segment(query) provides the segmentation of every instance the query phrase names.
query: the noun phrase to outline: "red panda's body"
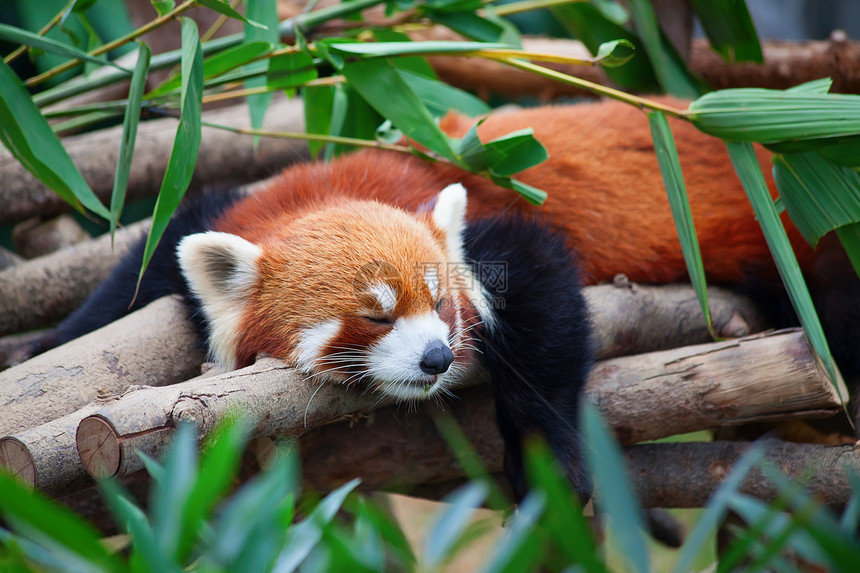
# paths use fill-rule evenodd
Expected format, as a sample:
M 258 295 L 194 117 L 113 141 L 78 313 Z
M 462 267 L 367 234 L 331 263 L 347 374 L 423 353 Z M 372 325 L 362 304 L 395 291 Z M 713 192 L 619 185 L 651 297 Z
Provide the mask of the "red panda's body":
M 214 197 L 174 218 L 144 279 L 137 306 L 173 291 L 184 294 L 200 318 L 213 357 L 230 368 L 249 364 L 259 352 L 286 360 L 309 375 L 340 382 L 362 382 L 402 400 L 436 395 L 480 365 L 493 383 L 498 424 L 505 443 L 505 466 L 519 497 L 527 491 L 522 461 L 522 437 L 534 431 L 545 435 L 579 492 L 589 493 L 576 426 L 577 405 L 591 362 L 590 327 L 579 284 L 604 282 L 621 272 L 637 283 L 686 281 L 687 274 L 644 113 L 621 103 L 608 102 L 564 107 L 548 107 L 489 117 L 477 130 L 484 141 L 530 126 L 549 152 L 549 160 L 516 176 L 549 194 L 544 207 L 534 207 L 509 190 L 448 165 L 378 150 L 364 150 L 332 161 L 291 166 L 264 189 L 246 198 Z M 722 144 L 678 120 L 672 123 L 709 282 L 752 286 L 769 295 L 780 284 L 769 251 Z M 813 286 L 828 336 L 837 338 L 836 360 L 853 375 L 860 370 L 855 344 L 860 344 L 860 285 L 841 255 L 809 248 L 789 222 L 788 233 Z M 77 312 L 32 348 L 38 352 L 92 330 L 125 314 L 138 269 L 142 244 Z M 473 120 L 453 115 L 443 119 L 442 128 L 456 137 L 465 134 Z M 494 281 L 481 265 L 503 263 L 504 281 Z M 767 155 L 762 151 L 759 158 L 769 174 Z
M 475 218 L 513 210 L 539 213 L 567 232 L 570 246 L 578 253 L 585 283 L 609 282 L 615 274 L 624 273 L 635 282 L 656 283 L 686 281 L 687 273 L 654 151 L 647 119 L 640 110 L 615 101 L 571 106 L 549 106 L 489 117 L 477 130 L 484 142 L 520 128 L 533 127 L 536 137 L 549 151 L 549 160 L 522 173 L 517 178 L 549 193 L 545 204 L 537 208 L 489 181 L 447 165 L 377 150 L 366 150 L 341 158 L 331 165 L 314 163 L 289 168 L 263 192 L 230 210 L 218 224 L 218 229 L 252 239 L 267 236 L 273 213 L 290 212 L 324 198 L 345 197 L 375 199 L 413 211 L 432 199 L 446 184 L 461 182 L 469 192 L 468 218 Z M 733 284 L 757 276 L 778 281 L 768 248 L 722 143 L 680 120 L 671 123 L 678 148 L 708 278 L 715 283 Z M 812 251 L 787 218 L 783 219 L 803 267 L 810 262 Z M 475 120 L 451 114 L 442 121 L 442 128 L 451 135 L 462 137 Z M 761 149 L 760 158 L 770 186 L 774 190 L 767 153 Z

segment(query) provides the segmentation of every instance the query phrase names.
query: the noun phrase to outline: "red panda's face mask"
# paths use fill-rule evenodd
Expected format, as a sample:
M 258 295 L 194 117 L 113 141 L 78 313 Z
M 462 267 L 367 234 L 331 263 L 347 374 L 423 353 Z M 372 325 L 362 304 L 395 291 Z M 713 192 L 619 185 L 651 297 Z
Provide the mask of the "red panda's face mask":
M 462 186 L 452 185 L 439 194 L 432 214 L 416 215 L 376 202 L 349 201 L 322 208 L 285 223 L 284 232 L 264 245 L 255 245 L 234 235 L 210 232 L 186 237 L 178 247 L 180 263 L 193 292 L 200 298 L 210 326 L 210 346 L 214 359 L 229 367 L 244 366 L 259 352 L 289 361 L 305 373 L 347 383 L 362 382 L 403 401 L 433 395 L 465 375 L 472 362 L 472 339 L 468 332 L 479 320 L 473 304 L 480 291 L 463 259 L 461 242 L 466 198 Z

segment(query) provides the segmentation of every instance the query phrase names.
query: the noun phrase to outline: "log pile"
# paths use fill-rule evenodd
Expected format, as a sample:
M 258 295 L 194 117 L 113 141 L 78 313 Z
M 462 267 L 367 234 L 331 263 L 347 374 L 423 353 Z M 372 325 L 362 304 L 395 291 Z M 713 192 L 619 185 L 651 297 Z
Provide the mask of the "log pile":
M 177 298 L 164 298 L 99 331 L 0 372 L 0 464 L 27 483 L 55 496 L 74 494 L 92 483 L 92 477 L 129 476 L 143 467 L 136 450 L 157 457 L 180 422 L 195 421 L 201 438 L 236 408 L 246 413 L 255 437 L 299 436 L 305 481 L 325 491 L 359 475 L 367 489 L 395 487 L 437 496 L 463 477 L 461 468 L 436 430 L 434 419 L 442 411 L 458 420 L 489 471 L 501 470 L 501 441 L 494 427 L 490 388 L 480 380 L 458 391 L 458 399 L 444 405 L 426 403 L 409 413 L 375 396 L 308 380 L 280 362 L 265 358 L 240 371 L 200 373 L 205 356 Z M 680 433 L 750 423 L 841 415 L 840 392 L 827 382 L 800 331 L 762 332 L 768 325 L 746 298 L 715 288 L 709 290 L 716 333 L 731 340 L 712 343 L 690 286 L 649 287 L 620 282 L 585 289 L 595 331 L 599 361 L 588 382 L 588 392 L 625 445 L 635 485 L 646 507 L 700 507 L 748 445 L 740 442 L 634 444 Z M 113 243 L 104 238 L 67 246 L 28 261 L 0 252 L 0 369 L 15 361 L 14 348 L 34 330 L 58 321 L 80 304 L 148 225 L 145 221 L 121 230 Z M 256 180 L 302 155 L 303 143 L 265 142 L 255 154 L 249 139 L 214 130 L 205 133 L 195 183 Z M 860 467 L 860 455 L 851 447 L 769 442 L 765 445 L 769 458 L 791 476 L 808 474 L 807 467 L 815 467 L 811 488 L 829 503 L 844 504 L 850 491 L 847 471 Z M 0 150 L 0 224 L 11 224 L 64 211 L 66 207 Z M 157 191 L 176 121 L 169 119 L 143 123 L 130 184 L 130 197 L 141 197 Z M 69 152 L 97 193 L 103 195 L 111 189 L 118 129 L 68 138 Z M 479 80 L 486 90 L 506 92 L 489 78 L 536 91 L 535 81 L 517 81 L 514 72 L 467 72 L 460 80 L 442 60 L 435 62 L 442 76 L 466 88 Z M 267 129 L 301 131 L 300 103 L 275 102 Z M 763 475 L 750 474 L 742 490 L 765 498 L 774 495 Z M 240 124 L 247 111 L 227 108 L 213 123 Z M 855 50 L 856 44 L 809 47 L 812 56 L 826 49 Z M 694 44 L 691 57 L 695 63 L 699 47 Z

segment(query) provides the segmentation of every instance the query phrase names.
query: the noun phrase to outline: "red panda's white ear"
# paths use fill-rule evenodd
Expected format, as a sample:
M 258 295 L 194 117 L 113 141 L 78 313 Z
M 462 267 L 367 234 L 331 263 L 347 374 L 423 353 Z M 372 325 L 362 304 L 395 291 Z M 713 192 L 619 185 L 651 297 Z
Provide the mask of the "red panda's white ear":
M 235 363 L 242 309 L 251 289 L 258 278 L 257 261 L 262 251 L 259 247 L 235 235 L 217 232 L 207 232 L 185 236 L 177 245 L 177 257 L 183 274 L 191 290 L 200 301 L 210 327 L 210 348 L 214 359 L 225 367 L 234 367 Z
M 441 191 L 437 197 L 433 210 L 432 217 L 433 221 L 441 230 L 445 232 L 448 252 L 450 261 L 463 261 L 462 235 L 465 225 L 466 206 L 467 202 L 466 190 L 461 183 L 450 185 Z

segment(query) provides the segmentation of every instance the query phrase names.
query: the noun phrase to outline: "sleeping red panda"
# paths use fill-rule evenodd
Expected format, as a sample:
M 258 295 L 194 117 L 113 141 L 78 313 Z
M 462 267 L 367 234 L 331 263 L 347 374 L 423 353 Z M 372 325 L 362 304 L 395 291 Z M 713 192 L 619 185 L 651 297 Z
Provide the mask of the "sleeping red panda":
M 481 366 L 493 384 L 498 424 L 505 444 L 505 468 L 519 498 L 527 489 L 522 463 L 522 439 L 531 432 L 545 435 L 577 491 L 586 496 L 591 490 L 582 465 L 576 426 L 577 403 L 591 362 L 588 319 L 578 282 L 604 282 L 621 272 L 640 283 L 683 281 L 687 275 L 644 114 L 616 101 L 563 107 L 547 107 L 490 117 L 477 130 L 484 141 L 527 126 L 548 149 L 551 159 L 517 177 L 549 193 L 545 206 L 537 208 L 485 179 L 448 165 L 378 150 L 364 150 L 331 161 L 292 166 L 265 189 L 243 199 L 228 195 L 208 198 L 174 218 L 151 264 L 134 309 L 172 291 L 186 294 L 207 337 L 212 357 L 229 367 L 247 366 L 259 352 L 287 360 L 306 372 L 340 382 L 368 384 L 399 399 L 425 398 L 446 392 L 451 382 Z M 748 285 L 763 293 L 779 292 L 779 281 L 766 245 L 721 143 L 682 122 L 672 123 L 709 279 L 715 284 Z M 85 304 L 32 349 L 35 353 L 72 339 L 125 314 L 140 260 L 140 245 Z M 803 267 L 809 271 L 814 294 L 823 296 L 824 322 L 831 335 L 860 322 L 856 308 L 825 312 L 841 296 L 855 296 L 859 282 L 852 272 L 815 264 L 834 256 L 829 248 L 817 257 L 787 220 L 788 231 Z M 857 370 L 848 335 L 835 352 L 847 376 Z M 450 114 L 441 125 L 451 135 L 462 136 L 474 120 Z M 498 265 L 504 276 L 487 272 L 481 265 Z M 821 280 L 840 276 L 835 289 Z

